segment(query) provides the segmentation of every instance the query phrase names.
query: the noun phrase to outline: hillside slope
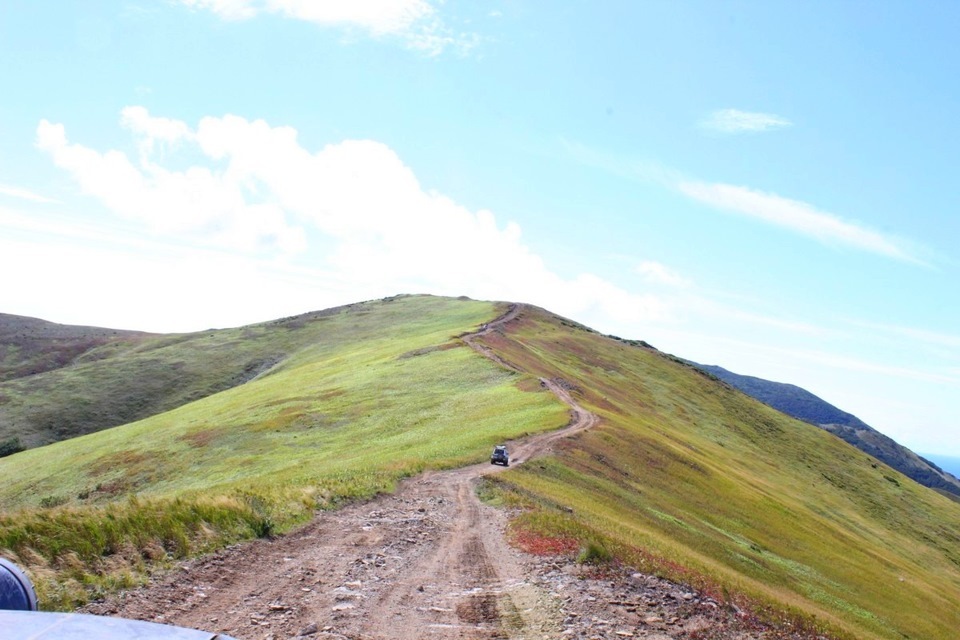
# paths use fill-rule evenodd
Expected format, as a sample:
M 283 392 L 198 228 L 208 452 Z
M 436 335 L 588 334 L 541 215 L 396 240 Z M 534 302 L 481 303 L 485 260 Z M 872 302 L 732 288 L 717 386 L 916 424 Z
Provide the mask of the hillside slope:
M 497 476 L 497 484 L 515 501 L 530 509 L 515 526 L 548 537 L 591 540 L 644 569 L 658 571 L 720 590 L 743 593 L 817 616 L 816 620 L 858 638 L 953 638 L 960 625 L 960 505 L 920 485 L 818 428 L 783 415 L 677 359 L 639 345 L 604 337 L 543 311 L 528 307 L 508 332 L 483 338 L 486 344 L 515 367 L 538 376 L 562 380 L 581 404 L 601 417 L 600 426 L 565 443 L 556 457 Z
M 500 371 L 455 337 L 496 316 L 496 306 L 486 303 L 417 296 L 358 304 L 266 324 L 196 336 L 175 336 L 149 348 L 193 355 L 198 348 L 210 360 L 219 352 L 265 353 L 281 344 L 290 354 L 275 361 L 268 371 L 248 381 L 140 421 L 16 454 L 0 461 L 0 471 L 7 480 L 0 488 L 0 508 L 6 510 L 52 503 L 83 505 L 104 503 L 134 492 L 141 496 L 175 496 L 187 491 L 222 491 L 269 481 L 269 486 L 300 486 L 319 482 L 350 485 L 351 476 L 377 476 L 378 465 L 402 475 L 431 466 L 444 467 L 478 459 L 480 450 L 504 436 L 563 425 L 564 409 L 530 383 L 539 393 L 524 393 L 513 386 L 522 376 Z M 237 358 L 226 358 L 215 367 L 206 362 L 207 370 L 232 373 Z M 112 373 L 106 383 L 126 394 L 129 384 Z M 149 385 L 152 368 L 140 373 L 140 383 Z M 111 361 L 125 370 L 131 359 L 123 357 Z M 88 372 L 83 368 L 70 373 L 80 379 Z M 110 387 L 98 390 L 109 399 Z M 185 387 L 188 396 L 197 387 Z M 504 413 L 512 418 L 500 423 Z
M 166 349 L 199 340 L 201 345 L 235 345 L 244 356 L 295 342 L 304 345 L 252 380 L 145 419 L 0 458 L 0 550 L 32 571 L 44 608 L 69 609 L 97 594 L 137 583 L 158 566 L 251 537 L 268 537 L 308 519 L 316 509 L 327 509 L 392 490 L 400 479 L 430 469 L 445 469 L 483 460 L 495 442 L 564 426 L 567 409 L 529 376 L 503 370 L 457 338 L 498 316 L 503 307 L 490 303 L 404 295 L 213 335 L 167 337 Z M 87 381 L 107 388 L 88 392 L 109 402 L 111 387 L 127 394 L 130 382 L 106 369 L 102 379 Z M 211 361 L 204 370 L 217 373 L 215 356 L 230 348 L 210 348 Z M 223 356 L 229 373 L 237 360 Z M 85 377 L 67 367 L 81 385 Z M 150 369 L 138 378 L 149 385 Z M 126 367 L 126 354 L 117 361 Z
M 823 428 L 923 485 L 960 497 L 960 480 L 927 459 L 922 457 L 866 424 L 855 416 L 839 409 L 811 393 L 794 385 L 774 382 L 755 377 L 736 374 L 721 367 L 690 363 L 762 402 L 788 415 Z
M 30 356 L 8 370 L 9 379 L 0 383 L 0 441 L 16 437 L 27 448 L 64 440 L 154 416 L 254 380 L 303 349 L 329 339 L 329 331 L 323 320 L 346 312 L 364 313 L 363 305 L 355 304 L 239 328 L 167 335 L 124 334 L 82 327 L 66 327 L 40 321 L 5 325 L 12 329 L 21 326 L 32 327 Z M 27 352 L 22 330 L 0 331 L 0 347 L 12 356 Z M 36 363 L 29 370 L 24 363 Z M 28 376 L 22 372 L 37 369 Z
M 34 318 L 0 313 L 0 382 L 38 374 L 67 366 L 90 351 L 107 344 L 135 343 L 150 334 L 137 332 L 91 327 L 58 324 Z
M 562 388 L 601 420 L 593 430 L 555 443 L 555 454 L 498 475 L 485 490 L 520 508 L 511 529 L 520 543 L 538 537 L 566 549 L 584 547 L 587 559 L 612 555 L 639 569 L 684 581 L 717 599 L 777 618 L 792 617 L 830 637 L 952 639 L 960 625 L 960 507 L 818 428 L 790 418 L 676 359 L 635 342 L 612 339 L 534 307 L 522 306 L 513 321 L 472 339 L 502 366 L 468 348 L 460 336 L 497 318 L 506 305 L 416 296 L 360 304 L 301 320 L 303 326 L 279 326 L 281 336 L 314 331 L 314 342 L 292 351 L 261 376 L 149 418 L 0 459 L 0 509 L 0 544 L 39 576 L 45 606 L 69 607 L 94 593 L 136 583 L 151 566 L 251 536 L 266 536 L 307 518 L 314 511 L 391 490 L 400 477 L 484 460 L 493 443 L 566 425 L 567 411 L 538 379 Z M 263 326 L 250 336 L 273 333 Z

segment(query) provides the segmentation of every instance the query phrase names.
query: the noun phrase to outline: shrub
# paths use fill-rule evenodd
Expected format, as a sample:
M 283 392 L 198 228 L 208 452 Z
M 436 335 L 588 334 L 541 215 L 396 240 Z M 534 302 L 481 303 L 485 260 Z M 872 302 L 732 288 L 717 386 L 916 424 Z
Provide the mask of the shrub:
M 601 543 L 595 541 L 590 541 L 581 549 L 577 557 L 577 562 L 581 564 L 601 564 L 610 562 L 613 557 L 609 550 Z
M 0 458 L 14 454 L 25 450 L 19 438 L 20 437 L 12 437 L 0 442 Z
M 65 504 L 68 500 L 66 497 L 53 495 L 49 495 L 42 498 L 39 503 L 40 507 L 45 508 L 51 508 L 59 506 Z

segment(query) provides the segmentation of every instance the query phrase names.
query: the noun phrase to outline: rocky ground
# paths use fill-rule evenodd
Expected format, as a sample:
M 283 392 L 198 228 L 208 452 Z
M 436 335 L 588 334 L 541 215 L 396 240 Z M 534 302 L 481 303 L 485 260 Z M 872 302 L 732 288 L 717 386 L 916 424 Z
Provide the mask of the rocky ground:
M 292 638 L 545 638 L 754 639 L 780 637 L 758 631 L 743 614 L 680 585 L 618 567 L 579 565 L 569 556 L 531 556 L 505 544 L 506 512 L 479 503 L 473 491 L 474 479 L 487 468 L 431 474 L 408 482 L 397 494 L 319 516 L 302 530 L 274 539 L 238 545 L 208 557 L 184 563 L 174 571 L 144 587 L 85 607 L 86 612 L 175 624 L 226 633 L 242 640 L 276 640 Z

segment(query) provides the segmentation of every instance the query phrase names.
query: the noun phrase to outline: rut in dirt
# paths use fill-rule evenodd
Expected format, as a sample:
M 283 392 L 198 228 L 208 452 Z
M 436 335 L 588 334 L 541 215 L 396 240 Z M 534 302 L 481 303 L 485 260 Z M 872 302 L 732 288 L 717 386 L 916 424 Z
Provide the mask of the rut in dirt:
M 446 472 L 432 472 L 403 482 L 395 494 L 320 515 L 301 529 L 273 540 L 252 541 L 188 563 L 162 581 L 86 607 L 84 611 L 168 623 L 226 633 L 243 640 L 303 637 L 411 640 L 419 638 L 539 638 L 557 635 L 563 619 L 546 594 L 527 579 L 519 553 L 504 540 L 505 514 L 479 502 L 475 489 L 481 477 L 504 469 L 482 464 Z M 578 405 L 559 381 L 541 379 L 542 385 L 571 407 L 571 419 L 566 428 L 510 443 L 515 465 L 547 452 L 554 441 L 595 425 L 598 418 Z M 503 330 L 522 310 L 513 304 L 503 315 L 461 340 L 501 366 L 518 370 L 476 339 L 490 332 Z

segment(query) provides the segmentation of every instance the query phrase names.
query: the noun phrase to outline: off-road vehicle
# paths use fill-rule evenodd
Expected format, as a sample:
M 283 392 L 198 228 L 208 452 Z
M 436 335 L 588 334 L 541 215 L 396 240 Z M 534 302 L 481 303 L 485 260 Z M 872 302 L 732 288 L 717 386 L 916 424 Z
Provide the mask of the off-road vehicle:
M 490 458 L 491 464 L 501 464 L 504 466 L 509 466 L 509 455 L 505 445 L 496 445 Z

